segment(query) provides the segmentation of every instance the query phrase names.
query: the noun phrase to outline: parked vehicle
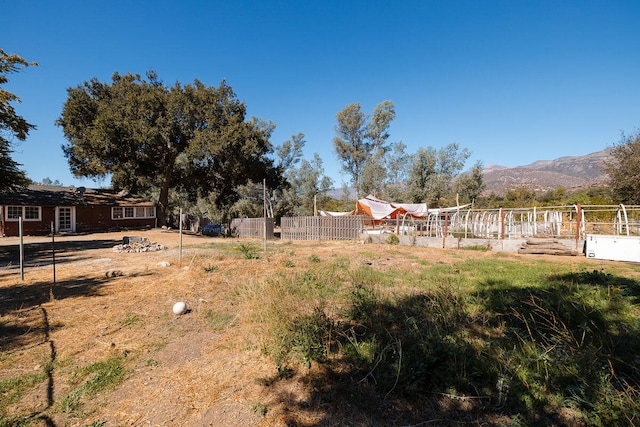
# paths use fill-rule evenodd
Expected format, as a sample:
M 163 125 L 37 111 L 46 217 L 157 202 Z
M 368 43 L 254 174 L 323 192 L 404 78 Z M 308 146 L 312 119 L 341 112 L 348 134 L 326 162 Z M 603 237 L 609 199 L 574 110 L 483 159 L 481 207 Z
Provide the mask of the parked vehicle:
M 211 223 L 206 225 L 202 228 L 202 234 L 208 236 L 218 236 L 224 232 L 224 226 L 220 224 Z

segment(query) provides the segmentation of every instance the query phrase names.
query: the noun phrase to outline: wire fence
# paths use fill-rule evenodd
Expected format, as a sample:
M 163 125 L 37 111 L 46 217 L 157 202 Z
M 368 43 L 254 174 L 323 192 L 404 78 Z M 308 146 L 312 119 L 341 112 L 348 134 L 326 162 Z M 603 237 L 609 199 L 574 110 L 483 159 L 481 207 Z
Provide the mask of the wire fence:
M 563 238 L 585 239 L 587 234 L 640 236 L 640 206 L 610 205 L 573 205 L 571 206 L 559 206 L 486 210 L 466 209 L 444 212 L 435 212 L 424 218 L 418 219 L 406 217 L 383 221 L 370 229 L 374 232 L 393 232 L 400 235 L 412 234 L 417 236 L 442 237 L 449 235 L 464 238 L 509 239 L 523 238 L 542 235 Z

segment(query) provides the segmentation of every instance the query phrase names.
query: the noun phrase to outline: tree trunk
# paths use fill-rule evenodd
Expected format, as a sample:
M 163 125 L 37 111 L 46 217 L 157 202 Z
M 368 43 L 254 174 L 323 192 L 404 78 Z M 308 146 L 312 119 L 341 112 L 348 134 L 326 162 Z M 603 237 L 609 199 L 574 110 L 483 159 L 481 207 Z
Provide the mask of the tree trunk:
M 172 171 L 172 167 L 168 167 L 164 177 L 160 191 L 158 203 L 158 209 L 159 211 L 157 215 L 158 225 L 161 227 L 167 225 L 168 202 L 168 198 L 171 180 Z

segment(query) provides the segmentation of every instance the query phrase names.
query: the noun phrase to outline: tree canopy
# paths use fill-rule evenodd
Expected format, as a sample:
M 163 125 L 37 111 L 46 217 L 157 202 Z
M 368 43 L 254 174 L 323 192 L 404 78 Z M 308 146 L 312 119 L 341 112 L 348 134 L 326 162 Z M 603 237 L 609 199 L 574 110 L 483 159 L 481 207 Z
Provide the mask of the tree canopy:
M 92 178 L 111 176 L 112 186 L 116 189 L 125 189 L 136 192 L 153 192 L 157 194 L 160 211 L 159 220 L 163 223 L 169 200 L 169 190 L 175 190 L 194 203 L 200 197 L 206 197 L 218 207 L 230 207 L 239 197 L 236 188 L 252 180 L 258 182 L 266 178 L 270 183 L 280 182 L 280 174 L 267 156 L 274 150 L 269 139 L 275 125 L 262 120 L 246 118 L 246 105 L 238 100 L 231 87 L 223 80 L 217 88 L 206 85 L 198 80 L 185 85 L 176 82 L 173 86 L 164 85 L 155 72 L 149 71 L 145 79 L 136 74 L 114 74 L 110 83 L 99 82 L 96 78 L 68 90 L 68 96 L 57 124 L 62 127 L 68 143 L 62 147 L 74 175 Z
M 605 171 L 609 177 L 609 184 L 613 191 L 622 203 L 640 204 L 640 130 L 632 135 L 622 135 L 620 142 L 612 147 L 611 152 L 611 160 L 605 166 Z
M 470 154 L 469 150 L 460 148 L 457 143 L 452 143 L 437 150 L 432 147 L 420 148 L 412 159 L 409 171 L 408 192 L 411 201 L 415 203 L 432 202 L 438 205 L 441 199 L 446 197 L 452 192 L 454 178 L 462 169 Z M 483 183 L 479 183 L 480 188 Z
M 341 111 L 336 114 L 337 123 L 335 128 L 337 135 L 333 140 L 334 147 L 338 158 L 342 164 L 342 169 L 351 176 L 352 183 L 357 192 L 363 192 L 363 170 L 368 162 L 379 160 L 388 149 L 389 127 L 396 114 L 393 102 L 387 100 L 377 105 L 374 109 L 371 117 L 361 111 L 361 105 L 357 103 L 349 104 Z M 366 177 L 371 177 L 368 182 L 369 186 L 372 179 L 380 174 L 380 168 L 375 165 L 370 166 Z
M 29 123 L 21 116 L 17 114 L 11 103 L 20 103 L 20 97 L 0 87 L 0 184 L 0 193 L 12 191 L 19 187 L 27 185 L 29 181 L 24 171 L 20 170 L 20 165 L 11 158 L 12 150 L 12 140 L 16 139 L 20 141 L 26 140 L 28 132 L 36 127 Z M 7 53 L 0 48 L 0 86 L 9 82 L 8 75 L 18 72 L 29 66 L 38 66 L 36 62 L 29 62 L 17 55 Z
M 313 159 L 309 161 L 303 158 L 303 149 L 306 143 L 304 133 L 296 134 L 276 148 L 277 164 L 287 181 L 286 185 L 274 193 L 273 198 L 276 202 L 274 216 L 278 219 L 283 216 L 305 216 L 314 215 L 314 202 L 319 197 L 323 200 L 326 196 L 332 185 L 332 180 L 324 174 L 323 161 L 317 153 L 313 153 Z

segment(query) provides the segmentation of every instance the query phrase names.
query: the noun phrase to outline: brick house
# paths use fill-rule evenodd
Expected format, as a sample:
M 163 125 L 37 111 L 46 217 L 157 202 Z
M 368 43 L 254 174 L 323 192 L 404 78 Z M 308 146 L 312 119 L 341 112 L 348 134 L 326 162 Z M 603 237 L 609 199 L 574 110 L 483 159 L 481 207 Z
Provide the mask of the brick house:
M 32 185 L 16 193 L 0 196 L 0 236 L 19 236 L 19 217 L 23 218 L 23 235 L 46 235 L 51 233 L 52 222 L 56 232 L 90 232 L 134 228 L 153 228 L 157 225 L 155 204 L 141 197 L 108 189 L 90 189 L 82 187 L 67 187 Z

